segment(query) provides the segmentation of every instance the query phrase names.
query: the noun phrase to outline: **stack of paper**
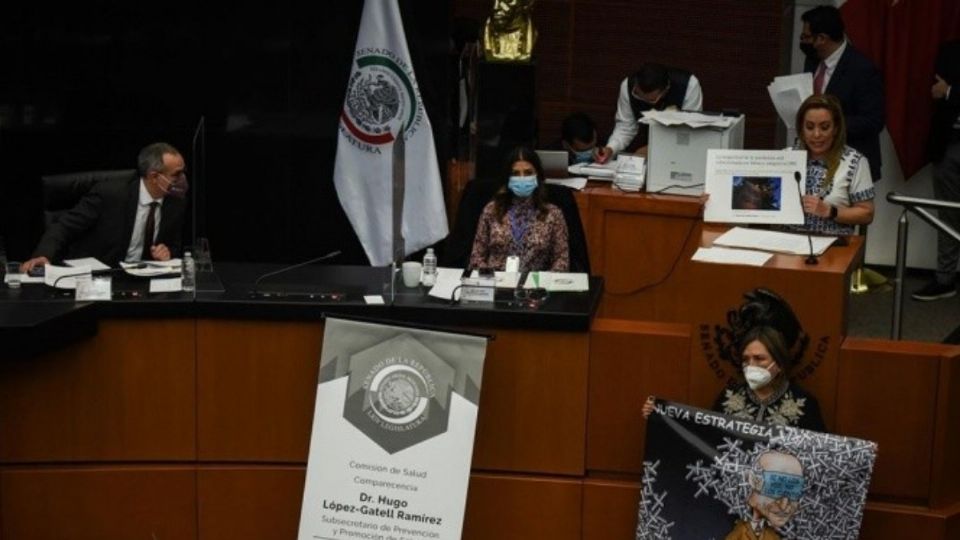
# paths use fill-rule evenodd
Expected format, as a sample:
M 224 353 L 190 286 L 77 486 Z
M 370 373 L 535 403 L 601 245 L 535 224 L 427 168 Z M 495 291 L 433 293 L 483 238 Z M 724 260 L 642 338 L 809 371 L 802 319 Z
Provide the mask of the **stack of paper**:
M 161 276 L 180 273 L 182 264 L 181 259 L 177 258 L 164 261 L 151 261 L 134 263 L 121 262 L 120 264 L 127 274 L 142 277 Z
M 684 125 L 694 128 L 710 127 L 727 128 L 731 126 L 737 121 L 737 117 L 714 115 L 694 112 L 670 110 L 658 111 L 652 110 L 644 112 L 642 118 L 637 121 L 646 124 L 657 123 L 665 126 Z
M 644 186 L 646 168 L 645 159 L 640 156 L 620 156 L 614 179 L 614 184 L 623 191 L 639 191 Z
M 812 73 L 804 73 L 777 77 L 767 87 L 774 106 L 778 114 L 788 128 L 792 128 L 795 124 L 796 115 L 803 101 L 813 93 L 813 82 Z
M 813 255 L 822 255 L 837 237 L 819 236 L 812 236 L 805 234 L 796 234 L 773 231 L 735 227 L 716 239 L 713 245 L 753 249 L 798 255 L 809 255 L 812 247 Z
M 618 160 L 614 160 L 603 164 L 595 163 L 584 163 L 572 165 L 568 167 L 568 173 L 575 176 L 585 176 L 591 178 L 613 180 L 618 166 Z
M 587 185 L 587 178 L 583 177 L 573 177 L 569 178 L 547 178 L 545 182 L 549 184 L 561 185 L 578 191 L 582 190 Z
M 701 246 L 691 259 L 695 261 L 722 264 L 737 264 L 755 266 L 763 266 L 772 256 L 772 254 L 759 251 L 735 249 L 731 249 L 720 247 L 705 248 Z

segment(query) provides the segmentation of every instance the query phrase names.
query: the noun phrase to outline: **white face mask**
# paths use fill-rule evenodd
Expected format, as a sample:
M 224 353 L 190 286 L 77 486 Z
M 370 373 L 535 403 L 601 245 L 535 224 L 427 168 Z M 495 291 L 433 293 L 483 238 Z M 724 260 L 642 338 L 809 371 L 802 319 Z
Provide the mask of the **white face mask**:
M 744 366 L 744 375 L 747 383 L 752 390 L 756 390 L 769 384 L 773 378 L 772 374 L 768 369 L 757 366 Z

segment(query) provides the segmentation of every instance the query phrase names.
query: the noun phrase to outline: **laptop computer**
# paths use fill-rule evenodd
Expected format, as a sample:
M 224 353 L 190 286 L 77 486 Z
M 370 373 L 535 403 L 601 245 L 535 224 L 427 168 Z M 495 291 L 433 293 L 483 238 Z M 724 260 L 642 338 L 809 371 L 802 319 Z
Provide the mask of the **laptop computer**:
M 566 150 L 535 150 L 540 159 L 546 178 L 565 178 L 569 177 L 568 168 L 568 162 L 569 158 Z

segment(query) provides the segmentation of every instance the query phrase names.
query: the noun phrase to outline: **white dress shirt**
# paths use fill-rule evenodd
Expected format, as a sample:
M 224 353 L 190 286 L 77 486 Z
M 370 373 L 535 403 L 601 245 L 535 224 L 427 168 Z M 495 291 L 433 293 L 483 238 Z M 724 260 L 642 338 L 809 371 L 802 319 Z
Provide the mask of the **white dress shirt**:
M 822 90 L 825 93 L 839 60 L 847 46 L 847 42 L 845 39 L 842 44 L 829 56 L 823 60 L 825 67 Z M 816 77 L 816 70 L 814 72 L 814 77 Z M 819 64 L 816 69 L 819 71 Z
M 630 104 L 630 98 L 629 77 L 624 79 L 621 83 L 614 129 L 606 145 L 610 147 L 614 154 L 618 154 L 628 147 L 639 132 L 638 121 L 634 114 Z M 690 75 L 682 106 L 684 111 L 701 111 L 703 98 L 701 86 L 695 75 Z
M 133 262 L 141 261 L 141 257 L 143 248 L 143 237 L 145 233 L 146 223 L 150 208 L 150 204 L 154 202 L 158 203 L 154 217 L 154 235 L 151 243 L 155 240 L 160 227 L 162 212 L 163 197 L 155 199 L 151 197 L 144 184 L 144 179 L 141 177 L 140 182 L 138 205 L 131 237 L 128 249 L 124 261 Z

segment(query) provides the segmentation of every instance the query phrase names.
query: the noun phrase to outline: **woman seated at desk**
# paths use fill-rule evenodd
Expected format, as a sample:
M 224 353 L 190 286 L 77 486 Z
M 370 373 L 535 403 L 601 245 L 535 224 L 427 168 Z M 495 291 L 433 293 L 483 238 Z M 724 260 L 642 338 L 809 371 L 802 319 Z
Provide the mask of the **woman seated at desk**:
M 874 213 L 873 199 L 875 195 L 868 160 L 861 153 L 846 145 L 846 126 L 840 103 L 836 98 L 830 95 L 812 95 L 803 102 L 797 114 L 796 123 L 799 149 L 807 150 L 808 160 L 806 183 L 802 200 L 805 222 L 801 229 L 811 232 L 832 235 L 853 235 L 855 225 L 866 225 L 872 221 Z
M 567 271 L 569 267 L 569 252 L 567 227 L 561 210 L 556 206 L 547 202 L 543 168 L 535 151 L 525 147 L 518 147 L 511 152 L 506 160 L 505 183 L 484 208 L 479 220 L 470 258 L 470 268 L 504 270 L 509 256 L 516 256 L 519 261 L 519 271 Z

